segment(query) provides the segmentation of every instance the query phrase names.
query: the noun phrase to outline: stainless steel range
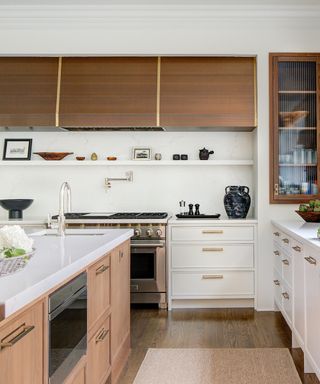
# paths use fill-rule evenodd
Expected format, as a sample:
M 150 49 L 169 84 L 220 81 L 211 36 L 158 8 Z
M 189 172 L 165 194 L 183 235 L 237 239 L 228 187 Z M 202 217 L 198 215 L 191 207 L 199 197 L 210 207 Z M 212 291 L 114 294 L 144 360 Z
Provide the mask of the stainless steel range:
M 167 308 L 166 285 L 166 229 L 168 218 L 168 213 L 164 212 L 123 212 L 119 213 L 65 213 L 65 222 L 67 227 L 97 228 L 111 227 L 134 228 L 134 235 L 131 239 L 131 303 L 156 303 L 163 309 Z M 57 216 L 51 218 L 55 220 Z

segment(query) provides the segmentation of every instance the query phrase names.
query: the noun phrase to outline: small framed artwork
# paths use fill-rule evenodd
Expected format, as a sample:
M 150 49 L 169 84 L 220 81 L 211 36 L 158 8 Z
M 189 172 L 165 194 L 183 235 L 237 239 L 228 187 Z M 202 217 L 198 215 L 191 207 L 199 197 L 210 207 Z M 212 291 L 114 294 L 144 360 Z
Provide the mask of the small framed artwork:
M 4 143 L 3 160 L 30 160 L 31 158 L 32 143 L 32 139 L 5 139 Z
M 151 157 L 152 153 L 151 148 L 140 148 L 135 147 L 134 149 L 133 147 L 133 156 L 132 154 L 133 160 L 151 160 Z

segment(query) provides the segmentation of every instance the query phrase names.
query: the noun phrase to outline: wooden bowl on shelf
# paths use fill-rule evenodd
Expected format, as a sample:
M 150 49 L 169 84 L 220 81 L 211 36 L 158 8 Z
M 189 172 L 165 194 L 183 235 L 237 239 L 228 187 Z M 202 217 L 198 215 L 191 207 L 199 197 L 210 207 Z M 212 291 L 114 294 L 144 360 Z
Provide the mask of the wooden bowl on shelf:
M 282 122 L 282 125 L 285 127 L 291 127 L 296 125 L 294 124 L 298 124 L 299 121 L 304 118 L 309 114 L 309 111 L 301 110 L 301 111 L 281 112 L 279 112 L 280 117 Z
M 44 160 L 53 161 L 61 160 L 67 156 L 73 154 L 73 152 L 34 152 L 34 154 L 41 156 Z
M 300 211 L 296 210 L 295 212 L 302 218 L 307 222 L 319 223 L 320 221 L 320 212 L 306 211 Z

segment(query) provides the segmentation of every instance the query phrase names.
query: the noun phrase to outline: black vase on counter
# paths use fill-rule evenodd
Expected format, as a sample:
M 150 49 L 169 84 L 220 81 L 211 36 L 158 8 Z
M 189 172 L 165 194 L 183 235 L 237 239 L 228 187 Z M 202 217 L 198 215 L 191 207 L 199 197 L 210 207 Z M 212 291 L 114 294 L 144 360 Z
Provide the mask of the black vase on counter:
M 249 193 L 249 188 L 246 186 L 227 186 L 225 189 L 224 204 L 225 208 L 228 218 L 233 219 L 242 218 L 246 218 L 248 212 L 251 204 L 251 199 Z

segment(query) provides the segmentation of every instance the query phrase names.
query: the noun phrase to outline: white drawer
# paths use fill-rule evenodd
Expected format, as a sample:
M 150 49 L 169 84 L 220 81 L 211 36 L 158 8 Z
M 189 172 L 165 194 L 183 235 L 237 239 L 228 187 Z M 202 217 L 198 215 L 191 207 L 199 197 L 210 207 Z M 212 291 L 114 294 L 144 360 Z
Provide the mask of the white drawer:
M 171 231 L 172 241 L 204 241 L 208 242 L 217 241 L 254 241 L 254 230 L 253 226 L 234 226 L 236 227 L 228 226 L 209 226 L 189 227 L 183 226 L 185 227 L 172 227 Z
M 254 268 L 254 248 L 253 244 L 187 244 L 172 244 L 171 249 L 172 260 L 171 263 L 173 268 Z
M 273 240 L 278 243 L 280 244 L 281 242 L 282 233 L 278 228 L 274 227 L 273 228 Z
M 292 276 L 293 272 L 292 265 L 292 258 L 288 254 L 283 252 L 282 255 L 281 259 L 282 267 L 282 277 L 285 281 L 289 287 L 292 287 Z
M 291 252 L 292 240 L 287 234 L 283 233 L 281 235 L 281 246 L 288 251 Z
M 283 283 L 282 290 L 282 312 L 284 316 L 288 322 L 288 324 L 291 328 L 292 318 L 292 309 L 293 311 L 292 304 L 292 293 L 290 288 L 284 284 Z
M 274 277 L 273 281 L 274 285 L 274 297 L 277 304 L 280 310 L 282 309 L 282 283 L 281 278 L 277 271 L 275 269 L 274 271 Z
M 206 297 L 210 298 L 224 296 L 235 296 L 233 297 L 241 296 L 252 297 L 254 294 L 254 272 L 242 271 L 209 271 L 204 273 L 196 272 L 189 273 L 179 272 L 172 272 L 172 293 L 174 297 L 197 297 Z
M 273 253 L 274 267 L 278 272 L 281 276 L 282 274 L 282 261 L 281 263 L 283 253 L 280 246 L 275 242 L 273 244 Z

